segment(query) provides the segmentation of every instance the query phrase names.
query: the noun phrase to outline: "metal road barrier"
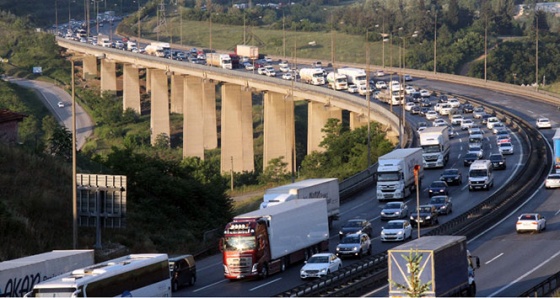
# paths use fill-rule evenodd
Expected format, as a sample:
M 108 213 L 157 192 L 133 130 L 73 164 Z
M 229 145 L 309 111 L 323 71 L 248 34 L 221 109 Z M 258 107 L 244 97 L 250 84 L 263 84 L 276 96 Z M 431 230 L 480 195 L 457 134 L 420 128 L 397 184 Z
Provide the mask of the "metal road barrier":
M 423 234 L 423 236 L 434 235 L 464 235 L 468 238 L 474 237 L 494 222 L 496 222 L 512 210 L 533 191 L 540 186 L 539 182 L 545 178 L 551 166 L 551 154 L 542 135 L 537 133 L 532 124 L 517 118 L 509 112 L 493 107 L 489 112 L 493 113 L 503 121 L 509 123 L 510 127 L 518 132 L 524 140 L 523 145 L 529 154 L 527 161 L 522 167 L 517 175 L 507 185 L 503 185 L 499 191 L 467 212 Z M 388 276 L 387 251 L 368 258 L 361 262 L 354 264 L 347 270 L 335 272 L 317 280 L 299 286 L 275 295 L 280 297 L 303 296 L 359 296 L 366 292 L 379 287 L 387 283 Z M 458 292 L 453 296 L 465 296 L 466 291 Z M 551 278 L 550 285 L 554 282 L 556 287 L 556 279 Z

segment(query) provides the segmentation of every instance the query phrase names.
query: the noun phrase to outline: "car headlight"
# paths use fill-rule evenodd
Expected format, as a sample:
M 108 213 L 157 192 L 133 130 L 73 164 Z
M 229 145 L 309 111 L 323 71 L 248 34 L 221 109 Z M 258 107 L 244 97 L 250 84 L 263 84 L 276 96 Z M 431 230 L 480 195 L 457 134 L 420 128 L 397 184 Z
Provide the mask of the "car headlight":
M 327 270 L 326 268 L 322 268 L 320 271 L 320 273 L 324 274 L 328 271 Z
M 395 214 L 396 215 L 400 215 L 401 212 L 400 211 L 396 211 Z
M 403 234 L 403 231 L 400 231 L 396 234 L 400 235 Z
M 336 249 L 337 252 L 340 251 L 340 247 L 337 246 Z
M 382 229 L 381 234 L 382 236 L 386 234 L 385 233 Z
M 439 208 L 443 209 L 446 209 L 446 206 L 442 206 Z
M 352 248 L 353 251 L 357 251 L 358 250 L 358 246 L 357 248 L 356 246 Z
M 381 215 L 385 215 L 385 211 L 384 213 L 382 210 Z
M 432 193 L 434 191 L 431 189 L 429 189 L 429 192 Z
M 339 231 L 339 235 L 343 235 L 344 233 L 341 231 Z
M 426 220 L 429 220 L 431 217 L 432 216 L 426 216 Z

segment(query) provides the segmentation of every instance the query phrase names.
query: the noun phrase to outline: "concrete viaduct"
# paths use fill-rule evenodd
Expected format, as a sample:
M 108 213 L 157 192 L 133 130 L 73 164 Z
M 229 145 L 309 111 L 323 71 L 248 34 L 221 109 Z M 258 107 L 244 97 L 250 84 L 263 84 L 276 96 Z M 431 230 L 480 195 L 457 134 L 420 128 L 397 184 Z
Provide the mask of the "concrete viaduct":
M 204 150 L 218 148 L 218 134 L 216 106 L 216 84 L 221 83 L 221 172 L 229 172 L 232 168 L 234 172 L 254 171 L 254 161 L 252 107 L 252 92 L 264 92 L 264 142 L 263 163 L 266 168 L 270 160 L 281 157 L 288 164 L 286 169 L 291 169 L 295 158 L 295 134 L 294 101 L 308 100 L 308 153 L 323 150 L 319 145 L 323 138 L 321 130 L 329 118 L 341 119 L 343 110 L 349 111 L 351 129 L 368 124 L 368 118 L 383 125 L 391 138 L 397 139 L 399 135 L 399 118 L 376 103 L 371 102 L 368 109 L 367 100 L 344 92 L 330 90 L 326 88 L 273 78 L 246 72 L 229 70 L 178 61 L 72 41 L 56 37 L 59 45 L 75 55 L 73 59 L 82 60 L 84 77 L 100 77 L 101 91 L 117 92 L 117 64 L 122 64 L 123 76 L 122 92 L 124 110 L 129 108 L 140 114 L 140 69 L 146 69 L 146 90 L 150 92 L 151 107 L 150 124 L 152 145 L 160 134 L 170 136 L 170 113 L 183 113 L 183 156 L 204 158 Z

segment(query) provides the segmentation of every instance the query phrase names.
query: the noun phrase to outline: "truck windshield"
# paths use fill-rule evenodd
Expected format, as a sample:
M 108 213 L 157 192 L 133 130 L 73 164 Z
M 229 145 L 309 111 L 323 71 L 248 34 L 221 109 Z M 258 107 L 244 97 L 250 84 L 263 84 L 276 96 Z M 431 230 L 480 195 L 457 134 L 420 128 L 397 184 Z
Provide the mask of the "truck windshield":
M 246 250 L 250 250 L 255 249 L 256 245 L 255 244 L 255 238 L 253 237 L 229 237 L 231 238 L 226 238 L 225 245 L 225 250 L 230 251 Z
M 321 73 L 315 73 L 313 76 L 313 77 L 318 78 L 322 78 L 323 76 L 323 74 Z
M 378 172 L 378 181 L 398 181 L 400 180 L 400 176 L 399 172 Z
M 469 173 L 469 177 L 484 177 L 488 176 L 488 174 L 487 170 L 481 169 L 479 170 L 471 170 Z
M 355 80 L 360 81 L 366 81 L 366 75 L 359 75 L 355 77 Z
M 437 153 L 441 152 L 440 146 L 438 145 L 424 145 L 426 146 L 422 146 L 423 152 L 426 153 Z

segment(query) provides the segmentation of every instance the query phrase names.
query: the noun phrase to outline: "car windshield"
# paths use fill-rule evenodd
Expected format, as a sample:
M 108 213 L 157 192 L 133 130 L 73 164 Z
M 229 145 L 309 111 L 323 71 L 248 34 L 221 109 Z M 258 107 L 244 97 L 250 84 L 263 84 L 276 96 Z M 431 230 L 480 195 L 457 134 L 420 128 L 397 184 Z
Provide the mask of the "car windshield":
M 442 182 L 433 182 L 431 185 L 431 187 L 437 187 L 435 188 L 445 187 L 445 184 Z
M 399 209 L 400 207 L 400 203 L 387 203 L 385 207 L 387 209 Z
M 502 147 L 511 147 L 511 144 L 509 143 L 500 143 L 499 146 Z
M 490 160 L 495 161 L 500 161 L 502 160 L 502 156 L 500 155 L 491 155 L 490 158 Z
M 345 227 L 360 227 L 362 225 L 360 221 L 351 221 L 347 222 L 344 226 Z
M 532 214 L 524 214 L 522 215 L 521 215 L 519 219 L 522 220 L 537 220 L 536 215 Z
M 445 202 L 445 198 L 443 197 L 432 197 L 431 202 L 432 203 L 441 204 Z
M 359 237 L 345 237 L 339 242 L 342 244 L 351 244 L 360 243 L 360 241 Z
M 329 259 L 328 256 L 312 256 L 312 257 L 308 259 L 307 263 L 328 263 Z
M 431 211 L 431 207 L 420 207 L 419 209 L 421 213 L 430 213 Z
M 466 159 L 472 158 L 476 158 L 478 157 L 476 153 L 467 153 L 465 156 Z
M 488 174 L 487 170 L 481 169 L 477 170 L 471 170 L 469 173 L 469 177 L 484 177 L 488 176 Z
M 443 174 L 441 175 L 456 175 L 458 174 L 458 170 L 454 170 L 448 169 L 449 170 L 444 170 Z
M 403 223 L 401 222 L 389 222 L 385 228 L 388 229 L 402 229 L 403 227 Z

